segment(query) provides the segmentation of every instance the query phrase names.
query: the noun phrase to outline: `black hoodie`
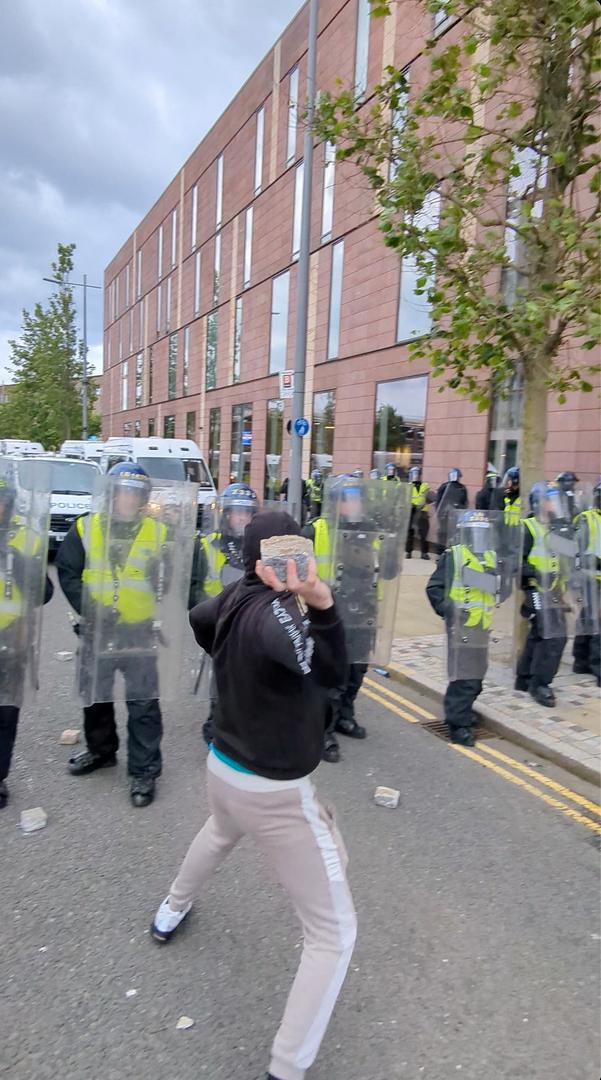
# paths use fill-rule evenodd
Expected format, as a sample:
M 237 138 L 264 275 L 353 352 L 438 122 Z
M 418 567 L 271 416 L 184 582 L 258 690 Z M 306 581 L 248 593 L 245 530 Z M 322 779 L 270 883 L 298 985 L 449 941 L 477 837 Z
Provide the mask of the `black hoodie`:
M 285 780 L 303 777 L 315 769 L 320 759 L 324 740 L 326 690 L 344 682 L 347 665 L 344 632 L 335 606 L 326 610 L 306 609 L 295 595 L 288 592 L 277 593 L 261 582 L 254 572 L 261 540 L 278 535 L 299 535 L 297 522 L 283 512 L 260 512 L 246 528 L 243 553 L 246 572 L 242 580 L 226 588 L 220 595 L 197 605 L 190 613 L 190 622 L 199 645 L 212 656 L 218 692 L 214 740 L 216 748 L 250 770 L 268 778 Z

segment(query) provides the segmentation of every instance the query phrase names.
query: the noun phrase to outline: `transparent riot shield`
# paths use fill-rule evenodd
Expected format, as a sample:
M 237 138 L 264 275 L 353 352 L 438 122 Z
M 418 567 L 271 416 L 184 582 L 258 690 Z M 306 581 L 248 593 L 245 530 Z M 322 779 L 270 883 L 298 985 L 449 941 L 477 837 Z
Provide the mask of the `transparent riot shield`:
M 49 473 L 43 462 L 2 457 L 0 461 L 0 705 L 20 707 L 30 692 L 37 690 L 43 601 L 45 594 L 49 520 Z
M 443 556 L 445 569 L 445 618 L 447 634 L 447 668 L 449 681 L 464 680 L 482 680 L 488 668 L 495 669 L 495 678 L 501 684 L 512 676 L 517 646 L 515 639 L 516 606 L 520 599 L 518 569 L 521 562 L 521 528 L 506 526 L 503 513 L 498 511 L 455 511 L 449 521 L 448 546 Z
M 325 523 L 320 534 L 316 533 L 316 555 L 321 576 L 330 581 L 344 624 L 349 662 L 387 664 L 390 658 L 396 615 L 398 590 L 411 506 L 410 486 L 405 483 L 384 485 L 380 480 L 366 480 L 362 478 L 333 478 L 325 484 L 321 521 Z
M 570 598 L 575 610 L 575 620 L 574 631 L 577 636 L 590 637 L 599 635 L 601 631 L 601 509 L 599 505 L 599 490 L 589 486 L 582 487 L 574 523 L 575 537 L 577 548 L 572 577 L 568 584 Z
M 181 692 L 185 645 L 189 638 L 188 605 L 196 520 L 196 488 L 195 484 L 147 478 L 147 486 L 108 475 L 89 515 L 79 519 L 79 529 L 86 556 L 83 583 L 78 665 L 79 687 L 84 703 L 124 700 L 175 699 Z
M 525 555 L 525 586 L 523 614 L 536 625 L 539 635 L 545 639 L 566 639 L 574 630 L 578 605 L 578 559 L 579 545 L 576 526 L 573 517 L 573 507 L 566 495 L 553 485 L 547 485 L 546 494 L 542 491 L 535 515 L 524 520 Z

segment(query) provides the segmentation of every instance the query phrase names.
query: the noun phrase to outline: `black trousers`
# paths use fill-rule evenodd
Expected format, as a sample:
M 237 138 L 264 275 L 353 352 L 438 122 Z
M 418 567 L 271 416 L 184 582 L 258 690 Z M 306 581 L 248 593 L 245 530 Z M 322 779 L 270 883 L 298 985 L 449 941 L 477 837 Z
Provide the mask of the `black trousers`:
M 469 728 L 473 725 L 472 706 L 481 692 L 488 665 L 488 633 L 480 627 L 462 628 L 452 624 L 447 624 L 448 669 L 451 679 L 447 687 L 444 700 L 444 713 L 445 721 L 450 728 Z
M 156 777 L 160 775 L 162 763 L 160 746 L 162 735 L 162 719 L 158 697 L 159 682 L 156 658 L 148 656 L 127 657 L 123 656 L 98 661 L 94 686 L 98 696 L 107 698 L 84 708 L 84 731 L 87 745 L 91 752 L 104 756 L 109 756 L 117 752 L 119 741 L 115 720 L 113 703 L 110 698 L 116 672 L 120 670 L 124 676 L 127 698 L 126 703 L 128 715 L 128 770 L 130 775 L 138 777 Z M 139 695 L 141 687 L 149 695 L 144 698 L 129 698 L 129 692 Z M 82 673 L 85 681 L 85 669 Z
M 329 691 L 328 698 L 326 733 L 330 735 L 334 732 L 337 722 L 342 719 L 354 722 L 355 718 L 354 704 L 368 668 L 368 664 L 350 664 L 348 671 L 348 677 L 344 684 Z
M 16 736 L 19 716 L 19 709 L 14 706 L 5 705 L 0 707 L 0 781 L 5 780 L 9 773 Z
M 601 676 L 601 637 L 599 634 L 593 635 L 581 634 L 577 633 L 574 639 L 573 650 L 573 655 L 574 661 L 579 665 L 590 667 L 591 672 L 598 680 Z
M 422 557 L 428 553 L 428 549 L 427 538 L 429 530 L 429 517 L 427 511 L 412 509 L 406 543 L 406 554 L 411 555 L 413 550 L 416 538 L 416 533 L 419 538 Z
M 522 653 L 518 661 L 516 672 L 518 677 L 530 680 L 532 688 L 542 685 L 550 685 L 558 671 L 567 639 L 565 621 L 561 615 L 556 628 L 557 632 L 556 636 L 543 638 L 537 619 L 531 620 L 529 633 Z
M 472 727 L 473 723 L 472 707 L 482 690 L 483 679 L 457 679 L 448 684 L 444 700 L 444 715 L 446 723 L 451 729 Z

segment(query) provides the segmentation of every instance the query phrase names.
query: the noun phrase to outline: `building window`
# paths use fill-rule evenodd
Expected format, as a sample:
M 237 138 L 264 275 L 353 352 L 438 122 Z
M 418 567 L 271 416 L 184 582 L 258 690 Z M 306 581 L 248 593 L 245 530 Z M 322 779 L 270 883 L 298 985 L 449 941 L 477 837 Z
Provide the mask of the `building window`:
M 194 411 L 188 411 L 186 414 L 186 439 L 195 441 L 196 437 L 196 415 Z
M 373 467 L 383 471 L 387 463 L 394 463 L 404 476 L 411 465 L 422 465 L 423 461 L 425 420 L 428 380 L 427 376 L 416 376 L 377 384 L 374 436 Z
M 344 249 L 344 241 L 340 240 L 332 246 L 331 276 L 327 360 L 333 359 L 339 356 L 342 293 L 343 281 Z
M 115 279 L 115 317 L 119 316 L 119 275 L 117 275 Z
M 256 136 L 255 159 L 254 192 L 256 196 L 261 192 L 262 186 L 263 164 L 264 142 L 264 130 L 265 110 L 263 106 L 256 112 Z
M 220 455 L 220 420 L 221 412 L 220 408 L 211 408 L 209 414 L 209 458 L 208 463 L 210 472 L 216 487 L 219 489 Z
M 288 323 L 289 293 L 290 272 L 286 272 L 273 279 L 272 284 L 270 349 L 270 359 L 269 370 L 270 374 L 277 373 L 286 370 Z
M 433 285 L 433 277 L 425 275 L 423 271 L 419 269 L 413 256 L 409 255 L 403 258 L 401 264 L 400 295 L 397 331 L 397 341 L 404 341 L 429 334 L 432 326 L 431 307 L 427 293 Z M 427 195 L 421 210 L 414 216 L 414 223 L 423 230 L 437 227 L 440 213 L 440 195 L 436 192 L 431 192 Z M 426 277 L 425 285 L 418 288 L 418 281 Z
M 156 427 L 155 422 L 155 418 L 149 418 L 147 424 L 147 436 L 150 438 L 155 437 Z
M 166 330 L 169 331 L 171 324 L 171 313 L 172 291 L 172 277 L 167 278 L 166 297 Z
M 442 0 L 440 0 L 438 8 L 433 15 L 433 31 L 434 37 L 439 37 L 445 32 L 456 19 L 455 15 L 448 12 L 446 3 Z
M 195 253 L 194 268 L 194 314 L 198 315 L 200 311 L 201 301 L 201 252 L 200 250 Z
M 502 267 L 501 287 L 507 307 L 513 307 L 520 292 L 527 283 L 526 271 L 527 253 L 524 240 L 515 229 L 526 222 L 529 217 L 536 219 L 541 216 L 543 208 L 542 199 L 534 197 L 546 186 L 547 168 L 547 160 L 535 150 L 529 147 L 518 151 L 514 154 L 512 165 L 519 170 L 519 175 L 510 177 L 507 195 L 505 241 L 505 253 L 509 262 Z
M 363 100 L 367 88 L 369 55 L 370 13 L 370 0 L 357 0 L 357 24 L 354 85 L 355 97 L 358 101 Z
M 288 114 L 287 145 L 287 157 L 286 162 L 288 166 L 294 162 L 296 154 L 298 107 L 299 71 L 296 67 L 290 74 L 289 79 Z
M 153 404 L 153 386 L 154 364 L 153 351 L 152 346 L 149 348 L 148 365 L 148 403 Z
M 280 399 L 273 399 L 267 401 L 266 435 L 265 475 L 264 486 L 264 499 L 275 501 L 278 498 L 282 481 L 281 472 L 282 447 L 283 443 L 283 428 L 284 402 Z
M 252 439 L 252 403 L 232 406 L 231 452 L 230 469 L 230 482 L 238 482 L 250 483 L 250 474 Z
M 136 419 L 134 423 L 134 436 L 136 437 L 140 437 L 141 431 L 141 423 L 139 419 Z
M 138 249 L 136 259 L 137 259 L 136 282 L 136 294 L 138 299 L 142 296 L 142 248 Z
M 183 396 L 187 396 L 189 391 L 189 362 L 190 340 L 190 327 L 186 327 L 184 331 L 184 343 L 183 366 L 183 375 L 182 390 Z
M 304 162 L 301 162 L 295 170 L 294 204 L 293 227 L 292 260 L 298 259 L 300 251 L 301 239 L 302 211 L 304 174 Z
M 175 438 L 175 415 L 164 416 L 163 425 L 163 438 Z
M 246 210 L 245 217 L 245 231 L 244 254 L 243 284 L 245 288 L 249 286 L 251 281 L 252 263 L 253 220 L 253 207 L 251 206 Z
M 136 355 L 135 366 L 135 403 L 136 407 L 140 407 L 142 404 L 143 380 L 143 353 L 141 352 Z
M 336 393 L 332 390 L 319 392 L 313 395 L 313 423 L 311 435 L 311 468 L 320 470 L 323 478 L 332 472 L 333 463 Z
M 129 261 L 126 266 L 125 275 L 125 304 L 126 310 L 129 306 L 130 282 L 130 266 Z
M 223 206 L 223 154 L 220 154 L 217 160 L 216 167 L 216 215 L 215 224 L 217 230 L 221 227 Z
M 144 300 L 141 300 L 139 304 L 139 339 L 138 343 L 140 347 L 144 345 Z
M 192 192 L 192 202 L 191 225 L 191 250 L 194 251 L 196 247 L 197 243 L 198 206 L 198 185 L 194 185 Z
M 241 344 L 242 332 L 243 302 L 242 297 L 236 298 L 235 315 L 234 339 L 233 362 L 233 371 L 232 380 L 234 384 L 240 382 L 241 366 Z
M 157 299 L 156 306 L 156 331 L 157 335 L 160 334 L 161 329 L 162 307 L 162 287 L 160 283 L 157 288 L 157 292 L 156 295 Z
M 391 159 L 389 165 L 389 179 L 393 180 L 401 163 L 398 156 L 399 144 L 399 135 L 403 130 L 406 122 L 409 97 L 409 86 L 410 72 L 408 68 L 403 72 L 406 81 L 407 89 L 399 93 L 398 106 L 393 110 L 391 118 Z
M 168 399 L 174 399 L 177 395 L 177 364 L 178 336 L 176 332 L 169 337 L 168 354 Z
M 122 330 L 122 322 L 123 321 L 119 320 L 118 327 L 118 346 L 119 360 L 123 359 L 123 353 Z
M 160 225 L 158 232 L 158 244 L 157 267 L 157 272 L 158 280 L 160 281 L 162 277 L 163 267 L 163 225 Z
M 216 311 L 209 314 L 207 318 L 206 343 L 206 362 L 205 385 L 207 390 L 215 389 L 216 385 L 217 342 L 218 328 L 218 314 Z
M 123 411 L 128 409 L 128 362 L 126 361 L 122 364 L 121 375 L 121 407 Z
M 172 230 L 171 239 L 171 266 L 173 269 L 176 265 L 177 259 L 177 208 L 174 208 L 171 217 L 171 226 Z
M 336 150 L 335 142 L 326 141 L 324 145 L 324 168 L 321 237 L 322 241 L 329 239 L 331 235 L 333 223 L 335 176 Z
M 130 308 L 128 317 L 129 323 L 128 346 L 128 354 L 131 354 L 133 351 L 133 309 Z
M 217 305 L 219 298 L 220 270 L 221 260 L 221 233 L 217 233 L 215 237 L 214 246 L 214 263 L 213 286 L 213 306 Z

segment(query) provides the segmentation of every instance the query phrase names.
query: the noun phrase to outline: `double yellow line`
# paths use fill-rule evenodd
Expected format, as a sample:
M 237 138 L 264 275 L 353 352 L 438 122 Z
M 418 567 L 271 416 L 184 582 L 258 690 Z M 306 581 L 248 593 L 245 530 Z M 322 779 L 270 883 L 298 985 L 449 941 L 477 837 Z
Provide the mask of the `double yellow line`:
M 548 777 L 483 742 L 478 742 L 476 750 L 449 743 L 451 749 L 482 765 L 516 786 L 534 796 L 553 808 L 596 834 L 601 836 L 601 823 L 594 819 L 601 818 L 601 806 Z M 436 716 L 391 689 L 366 677 L 361 690 L 364 695 L 410 723 L 415 724 L 437 720 Z M 540 788 L 525 780 L 524 775 L 537 782 Z M 573 807 L 580 807 L 586 814 Z

